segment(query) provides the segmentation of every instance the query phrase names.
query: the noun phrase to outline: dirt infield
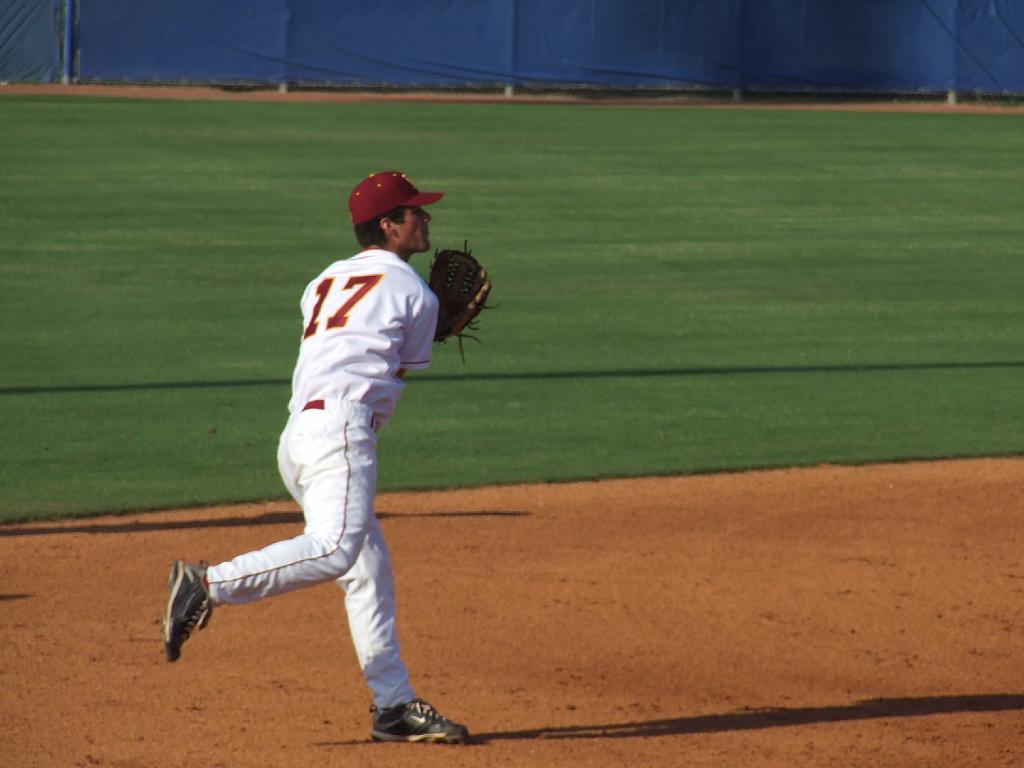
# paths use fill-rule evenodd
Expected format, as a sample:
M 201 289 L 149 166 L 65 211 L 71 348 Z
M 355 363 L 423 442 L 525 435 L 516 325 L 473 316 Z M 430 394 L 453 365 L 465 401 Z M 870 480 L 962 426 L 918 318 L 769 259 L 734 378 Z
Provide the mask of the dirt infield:
M 186 645 L 180 663 L 165 664 L 158 632 L 167 566 L 176 557 L 217 560 L 298 532 L 302 521 L 293 505 L 279 503 L 0 527 L 0 722 L 5 766 L 399 766 L 687 765 L 692 766 L 1016 766 L 1024 759 L 1024 683 L 1020 648 L 1024 629 L 1024 458 L 844 468 L 830 467 L 711 476 L 493 488 L 445 493 L 393 493 L 378 498 L 378 513 L 396 559 L 402 644 L 419 692 L 470 727 L 476 738 L 466 747 L 374 744 L 368 738 L 368 698 L 347 635 L 341 593 L 330 584 L 250 605 L 218 608 L 209 627 Z
M 600 95 L 599 91 L 577 95 L 564 92 L 536 93 L 520 93 L 510 97 L 495 93 L 408 91 L 361 91 L 319 89 L 282 92 L 271 89 L 237 89 L 184 85 L 87 84 L 64 85 L 0 84 L 0 95 L 50 95 L 106 97 L 131 99 L 248 101 L 294 103 L 343 103 L 398 102 L 521 104 L 567 104 L 585 106 L 625 106 L 647 108 L 685 107 L 696 108 L 818 110 L 835 111 L 1024 115 L 1024 105 L 969 101 L 951 104 L 941 101 L 907 97 L 882 100 L 811 98 L 795 99 L 752 97 L 745 101 L 735 101 L 724 97 L 694 94 L 614 98 Z

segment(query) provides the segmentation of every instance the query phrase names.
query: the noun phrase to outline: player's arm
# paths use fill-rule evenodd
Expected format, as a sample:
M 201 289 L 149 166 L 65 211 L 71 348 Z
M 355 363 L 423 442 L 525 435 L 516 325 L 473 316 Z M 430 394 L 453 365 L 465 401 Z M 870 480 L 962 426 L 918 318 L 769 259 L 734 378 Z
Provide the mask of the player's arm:
M 423 369 L 429 366 L 437 322 L 438 301 L 427 285 L 422 284 L 408 305 L 402 325 L 403 337 L 399 351 L 398 368 L 403 372 L 410 369 Z

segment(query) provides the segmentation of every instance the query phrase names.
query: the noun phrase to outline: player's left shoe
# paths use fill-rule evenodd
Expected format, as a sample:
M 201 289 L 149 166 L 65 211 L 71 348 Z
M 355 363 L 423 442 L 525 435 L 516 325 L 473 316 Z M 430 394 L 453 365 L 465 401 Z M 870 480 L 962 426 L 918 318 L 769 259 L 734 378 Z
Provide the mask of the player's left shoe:
M 400 705 L 385 709 L 371 708 L 373 715 L 372 738 L 381 741 L 460 743 L 465 743 L 469 737 L 467 728 L 444 717 L 427 702 L 420 699 L 415 699 Z
M 168 581 L 169 594 L 162 626 L 162 634 L 167 662 L 174 662 L 179 658 L 181 646 L 194 630 L 205 628 L 212 614 L 213 605 L 205 578 L 207 569 L 202 566 L 177 560 L 172 566 Z

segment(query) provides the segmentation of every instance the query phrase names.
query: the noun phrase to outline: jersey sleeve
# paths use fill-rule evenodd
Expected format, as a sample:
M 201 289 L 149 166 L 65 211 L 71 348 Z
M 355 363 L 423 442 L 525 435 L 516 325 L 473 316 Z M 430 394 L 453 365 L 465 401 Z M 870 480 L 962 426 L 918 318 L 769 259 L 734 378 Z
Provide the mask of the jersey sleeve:
M 409 320 L 405 337 L 399 352 L 402 368 L 425 368 L 429 366 L 438 313 L 438 302 L 433 293 L 424 285 L 420 294 L 410 303 Z

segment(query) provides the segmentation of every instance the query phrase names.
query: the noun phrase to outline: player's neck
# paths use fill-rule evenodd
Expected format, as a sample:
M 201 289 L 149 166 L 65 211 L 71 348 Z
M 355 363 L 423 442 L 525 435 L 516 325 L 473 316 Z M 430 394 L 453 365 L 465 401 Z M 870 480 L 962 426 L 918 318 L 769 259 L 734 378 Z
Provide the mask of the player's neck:
M 375 250 L 381 250 L 395 255 L 405 262 L 409 262 L 410 258 L 416 251 L 405 252 L 400 250 L 394 250 L 384 245 L 371 245 L 361 249 L 360 253 L 364 253 Z

